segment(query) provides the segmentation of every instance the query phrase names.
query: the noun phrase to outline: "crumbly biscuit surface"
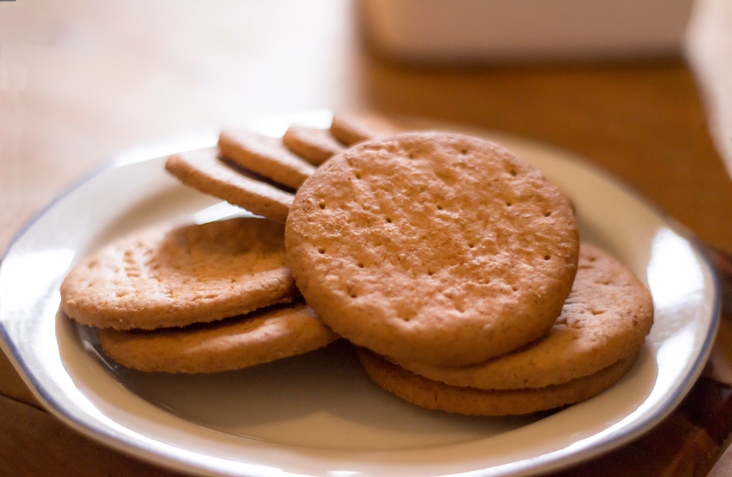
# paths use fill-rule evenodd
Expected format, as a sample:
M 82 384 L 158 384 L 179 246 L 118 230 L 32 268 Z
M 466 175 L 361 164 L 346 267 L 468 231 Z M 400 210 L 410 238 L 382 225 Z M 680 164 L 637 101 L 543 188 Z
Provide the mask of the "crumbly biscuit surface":
M 627 356 L 637 353 L 653 323 L 653 303 L 649 292 L 633 273 L 610 255 L 597 247 L 582 242 L 577 273 L 572 290 L 556 323 L 547 335 L 517 351 L 479 364 L 463 367 L 435 367 L 416 362 L 397 362 L 400 366 L 428 378 L 453 385 L 487 389 L 536 388 L 565 382 L 594 373 Z
M 298 190 L 286 226 L 287 261 L 305 298 L 328 325 L 345 338 L 384 355 L 442 365 L 466 365 L 500 355 L 536 339 L 550 329 L 560 312 L 575 276 L 579 244 L 576 226 L 568 201 L 535 169 L 505 149 L 478 138 L 446 133 L 408 133 L 383 141 L 371 141 L 352 148 L 328 161 Z
M 172 228 L 161 227 L 133 234 L 98 250 L 73 268 L 61 285 L 61 307 L 68 315 L 83 324 L 120 329 L 149 329 L 212 321 L 245 313 L 277 303 L 289 302 L 298 295 L 293 278 L 284 263 L 283 225 L 259 218 L 237 218 L 209 223 Z

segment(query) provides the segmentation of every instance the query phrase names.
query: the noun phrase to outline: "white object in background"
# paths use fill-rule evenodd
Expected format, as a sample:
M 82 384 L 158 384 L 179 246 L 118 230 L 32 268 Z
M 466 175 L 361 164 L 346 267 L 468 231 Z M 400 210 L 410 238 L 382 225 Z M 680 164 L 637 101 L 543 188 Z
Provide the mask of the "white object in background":
M 364 30 L 369 42 L 377 51 L 395 59 L 424 63 L 453 63 L 495 61 L 539 61 L 554 60 L 642 58 L 680 53 L 684 31 L 692 8 L 691 0 L 361 0 Z

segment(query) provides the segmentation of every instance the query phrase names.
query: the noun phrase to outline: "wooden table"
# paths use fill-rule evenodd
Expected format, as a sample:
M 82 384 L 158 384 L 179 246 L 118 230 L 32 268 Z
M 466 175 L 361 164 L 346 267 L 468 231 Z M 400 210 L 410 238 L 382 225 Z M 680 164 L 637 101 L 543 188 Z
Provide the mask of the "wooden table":
M 466 68 L 418 68 L 389 63 L 368 53 L 359 40 L 354 4 L 342 1 L 199 2 L 175 0 L 110 2 L 21 0 L 0 4 L 0 251 L 25 221 L 77 179 L 118 149 L 173 134 L 237 122 L 249 117 L 311 109 L 364 109 L 421 116 L 508 131 L 575 151 L 611 171 L 710 244 L 730 252 L 732 248 L 732 52 L 732 3 L 726 0 L 698 0 L 685 57 L 640 62 L 493 66 Z M 0 475 L 175 475 L 99 445 L 65 427 L 43 409 L 0 352 Z M 679 409 L 648 435 L 630 445 L 561 475 L 615 475 L 632 467 L 638 475 L 732 475 L 732 452 L 725 452 L 732 423 L 730 388 L 703 377 Z

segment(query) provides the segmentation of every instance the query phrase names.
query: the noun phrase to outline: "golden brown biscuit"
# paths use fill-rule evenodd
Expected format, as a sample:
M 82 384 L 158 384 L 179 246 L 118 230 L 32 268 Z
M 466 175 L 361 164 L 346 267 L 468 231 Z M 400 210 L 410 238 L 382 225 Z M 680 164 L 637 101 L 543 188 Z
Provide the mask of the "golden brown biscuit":
M 305 353 L 324 346 L 339 338 L 323 324 L 312 310 L 301 304 L 271 307 L 248 314 L 210 323 L 192 325 L 181 328 L 166 328 L 149 331 L 135 330 L 126 331 L 103 329 L 99 331 L 100 342 L 105 353 L 122 365 L 143 371 L 159 371 L 171 373 L 210 373 L 243 368 Z
M 61 285 L 61 307 L 69 316 L 82 324 L 120 329 L 150 329 L 213 321 L 246 313 L 272 304 L 289 302 L 299 295 L 291 275 L 284 263 L 283 225 L 259 218 L 237 218 L 208 223 L 174 228 L 159 227 L 132 234 L 102 248 L 82 261 L 71 270 Z
M 505 354 L 547 333 L 560 313 L 575 276 L 579 243 L 575 221 L 567 199 L 534 168 L 502 147 L 475 137 L 442 133 L 407 133 L 382 141 L 372 141 L 355 146 L 325 163 L 298 191 L 286 225 L 287 262 L 306 301 L 334 331 L 353 342 L 384 355 L 438 365 L 467 365 Z
M 294 154 L 283 145 L 281 138 L 275 138 L 247 131 L 238 131 L 229 130 L 221 132 L 218 144 L 219 148 L 223 156 L 232 160 L 244 168 L 261 175 L 275 182 L 296 190 L 314 171 L 315 167 Z
M 607 253 L 590 244 L 581 243 L 578 270 L 571 292 L 556 323 L 546 336 L 515 352 L 473 365 L 464 367 L 438 367 L 416 362 L 405 362 L 397 360 L 396 364 L 425 377 L 452 385 L 486 389 L 508 389 L 533 388 L 562 383 L 597 372 L 623 358 L 638 352 L 653 324 L 653 303 L 650 293 L 631 271 Z
M 346 113 L 336 113 L 333 117 L 330 129 L 331 134 L 342 143 L 348 146 L 367 140 L 383 138 L 399 133 L 401 129 L 393 123 L 384 117 L 368 114 Z
M 470 415 L 486 415 L 490 416 L 526 414 L 553 409 L 587 400 L 612 386 L 627 372 L 635 361 L 637 355 L 631 355 L 593 374 L 561 384 L 538 388 L 507 390 L 487 390 L 465 387 L 458 387 L 425 378 L 406 370 L 367 350 L 359 349 L 358 354 L 359 359 L 369 377 L 378 385 L 406 401 L 427 409 Z
M 224 200 L 234 205 L 244 208 L 253 213 L 281 223 L 285 223 L 294 195 L 293 194 L 251 177 L 228 166 L 219 160 L 217 149 L 207 149 L 171 155 L 166 162 L 166 170 L 175 176 L 184 183 L 202 192 Z
M 335 155 L 345 150 L 345 147 L 333 137 L 328 129 L 320 129 L 294 125 L 287 130 L 282 139 L 283 143 L 290 151 L 314 165 L 318 166 Z

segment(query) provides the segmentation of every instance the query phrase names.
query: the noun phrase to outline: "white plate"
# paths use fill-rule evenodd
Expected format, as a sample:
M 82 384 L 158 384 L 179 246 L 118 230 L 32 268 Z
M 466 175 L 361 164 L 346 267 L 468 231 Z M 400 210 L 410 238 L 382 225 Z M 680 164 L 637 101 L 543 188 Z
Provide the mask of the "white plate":
M 468 475 L 472 476 L 523 475 L 561 468 L 615 448 L 642 434 L 672 411 L 692 386 L 707 358 L 718 321 L 719 304 L 715 277 L 701 255 L 661 214 L 603 173 L 563 151 L 508 136 L 493 136 L 532 162 L 575 201 L 582 237 L 604 247 L 625 263 L 650 287 L 656 308 L 655 324 L 636 364 L 614 387 L 589 401 L 557 412 L 514 418 L 470 418 L 420 410 L 373 386 L 360 370 L 347 347 L 336 345 L 309 355 L 241 371 L 202 376 L 174 376 L 138 373 L 118 367 L 98 355 L 94 331 L 74 324 L 59 312 L 59 285 L 70 267 L 93 249 L 126 232 L 166 220 L 206 221 L 236 213 L 236 209 L 181 185 L 163 171 L 166 154 L 215 144 L 216 133 L 206 132 L 127 151 L 52 204 L 14 239 L 0 267 L 0 320 L 3 348 L 39 399 L 54 414 L 79 431 L 123 451 L 178 470 L 215 475 L 275 476 L 294 475 L 339 476 L 371 475 L 400 476 Z M 331 118 L 328 111 L 252 121 L 249 126 L 263 133 L 281 134 L 291 122 L 325 127 Z

